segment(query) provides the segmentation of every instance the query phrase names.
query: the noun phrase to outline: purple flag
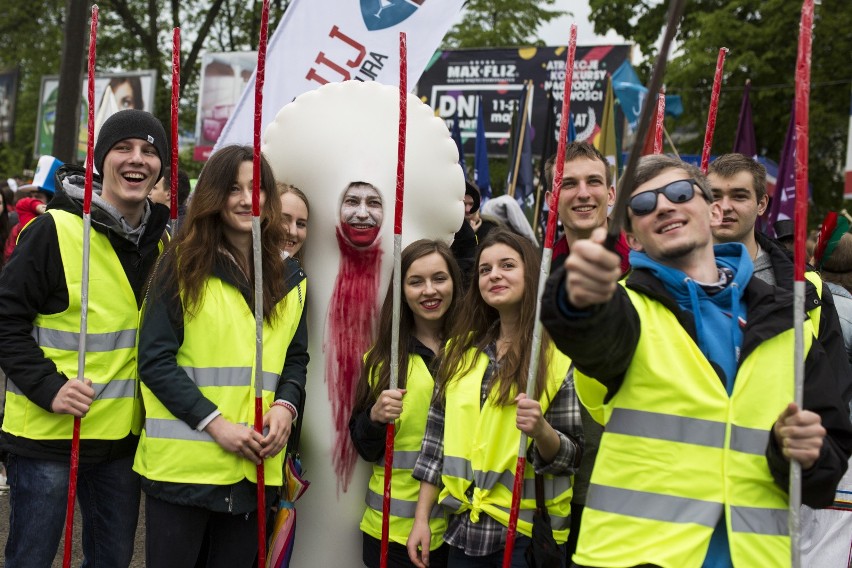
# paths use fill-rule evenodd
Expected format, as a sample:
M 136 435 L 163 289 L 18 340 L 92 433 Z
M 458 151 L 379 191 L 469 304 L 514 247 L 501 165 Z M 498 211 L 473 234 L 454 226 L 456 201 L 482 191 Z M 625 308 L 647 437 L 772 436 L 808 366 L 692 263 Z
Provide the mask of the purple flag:
M 765 225 L 764 232 L 771 237 L 775 236 L 774 227 L 775 221 L 794 218 L 795 195 L 795 149 L 796 145 L 795 126 L 795 108 L 792 109 L 790 120 L 782 149 L 774 195 L 771 198 Z
M 747 80 L 744 90 L 736 133 L 733 148 L 733 152 L 742 154 L 750 157 L 755 158 L 757 154 L 757 149 L 754 125 L 750 100 L 750 80 Z

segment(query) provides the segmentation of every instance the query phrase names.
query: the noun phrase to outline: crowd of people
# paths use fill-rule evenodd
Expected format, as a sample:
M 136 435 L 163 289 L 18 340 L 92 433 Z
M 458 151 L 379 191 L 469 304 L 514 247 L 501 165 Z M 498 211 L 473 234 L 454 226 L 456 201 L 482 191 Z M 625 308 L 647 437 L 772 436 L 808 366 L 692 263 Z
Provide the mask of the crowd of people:
M 552 266 L 543 272 L 541 248 L 506 200 L 492 199 L 488 215 L 475 184 L 466 183 L 464 220 L 452 244 L 426 238 L 413 241 L 401 252 L 401 308 L 395 315 L 390 283 L 366 344 L 346 415 L 353 447 L 372 466 L 361 524 L 363 565 L 381 566 L 387 424 L 395 425 L 387 567 L 502 567 L 515 486 L 523 487 L 511 565 L 522 568 L 539 550 L 536 527 L 546 526 L 562 567 L 741 567 L 789 565 L 791 538 L 787 526 L 790 461 L 801 464 L 802 550 L 807 566 L 847 566 L 852 543 L 847 466 L 852 450 L 852 282 L 852 236 L 844 236 L 832 254 L 806 275 L 804 404 L 794 404 L 792 257 L 784 246 L 756 229 L 768 201 L 763 166 L 737 153 L 713 161 L 708 175 L 672 156 L 644 156 L 626 194 L 627 215 L 613 251 L 604 246 L 616 190 L 610 165 L 591 144 L 568 143 L 557 209 L 563 232 L 554 246 Z M 82 418 L 78 490 L 85 566 L 129 566 L 143 493 L 146 513 L 145 562 L 150 567 L 252 567 L 257 551 L 258 466 L 262 466 L 269 505 L 281 486 L 285 448 L 304 401 L 308 364 L 306 244 L 312 193 L 277 180 L 268 162 L 260 160 L 262 282 L 255 282 L 252 230 L 253 150 L 246 146 L 224 146 L 205 163 L 189 202 L 189 180 L 182 171 L 171 189 L 166 132 L 147 111 L 121 110 L 104 122 L 95 145 L 85 375 L 77 377 L 82 287 L 84 168 L 47 161 L 36 172 L 50 172 L 14 196 L 4 190 L 0 232 L 11 245 L 0 275 L 0 366 L 6 375 L 6 398 L 0 438 L 10 485 L 9 535 L 4 554 L 7 568 L 51 566 L 65 522 L 73 418 Z M 354 256 L 374 245 L 383 216 L 381 197 L 369 182 L 350 183 L 342 197 L 337 238 Z M 255 285 L 262 291 L 262 359 L 255 358 Z M 170 191 L 177 191 L 181 217 L 174 234 L 168 233 Z M 514 480 L 522 436 L 527 440 L 523 480 Z M 254 430 L 256 386 L 262 393 L 262 432 Z M 533 350 L 538 301 L 544 326 L 539 352 Z M 554 158 L 546 166 L 548 188 L 553 186 Z M 538 299 L 539 279 L 549 271 L 544 296 Z M 339 565 L 357 565 L 357 550 Z M 357 334 L 361 321 L 339 333 Z M 357 281 L 377 285 L 378 274 Z

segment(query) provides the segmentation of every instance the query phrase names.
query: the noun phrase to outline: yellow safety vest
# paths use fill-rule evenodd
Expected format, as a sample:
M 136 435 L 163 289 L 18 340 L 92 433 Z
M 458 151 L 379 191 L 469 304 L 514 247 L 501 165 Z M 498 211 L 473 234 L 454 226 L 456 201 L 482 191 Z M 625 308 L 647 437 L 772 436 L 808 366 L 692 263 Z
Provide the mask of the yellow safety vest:
M 393 468 L 392 472 L 389 529 L 389 541 L 405 545 L 413 526 L 414 516 L 421 483 L 412 477 L 412 471 L 419 455 L 434 386 L 434 381 L 422 358 L 418 355 L 410 355 L 408 361 L 408 373 L 402 413 L 395 425 Z M 360 530 L 377 539 L 381 539 L 383 494 L 384 490 L 384 457 L 374 465 L 365 500 L 367 507 L 360 524 Z M 429 523 L 431 534 L 430 551 L 442 545 L 447 523 L 446 513 L 437 503 L 432 510 Z M 373 373 L 370 378 L 373 385 L 377 375 Z
M 253 427 L 255 402 L 255 316 L 237 288 L 212 275 L 206 282 L 202 302 L 193 318 L 184 317 L 184 339 L 176 358 L 178 364 L 206 397 L 214 403 L 224 418 L 234 423 Z M 230 485 L 246 479 L 256 484 L 256 464 L 221 448 L 206 431 L 197 431 L 172 414 L 142 382 L 142 392 L 146 413 L 145 424 L 132 468 L 149 480 L 182 483 Z M 301 301 L 304 279 L 277 304 L 278 316 L 273 327 L 264 320 L 262 369 L 263 413 L 270 409 L 285 361 L 287 348 L 296 332 L 303 308 Z M 270 486 L 281 486 L 284 451 L 264 461 L 265 483 Z
M 92 381 L 96 395 L 88 413 L 81 423 L 81 439 L 118 440 L 141 429 L 142 409 L 137 394 L 136 343 L 139 315 L 137 300 L 120 262 L 107 236 L 93 229 L 90 234 L 90 260 L 85 377 Z M 38 314 L 33 323 L 33 335 L 45 356 L 54 362 L 58 372 L 72 378 L 78 374 L 78 361 L 81 300 L 83 219 L 75 214 L 59 210 L 50 210 L 45 213 L 53 217 L 68 295 L 68 308 L 56 314 Z M 4 430 L 13 435 L 36 440 L 72 439 L 73 415 L 49 413 L 25 397 L 13 381 L 9 378 L 5 406 Z
M 787 493 L 774 482 L 765 455 L 773 422 L 793 397 L 793 329 L 787 329 L 761 343 L 740 365 L 731 397 L 715 371 L 672 312 L 653 299 L 628 289 L 627 293 L 640 318 L 642 332 L 624 382 L 612 399 L 603 405 L 603 387 L 593 379 L 576 371 L 576 385 L 580 400 L 602 413 L 605 429 L 593 473 L 574 562 L 591 566 L 631 566 L 649 564 L 666 568 L 700 568 L 705 558 L 712 533 L 719 520 L 725 517 L 731 556 L 735 567 L 782 566 L 790 562 L 790 541 L 787 528 Z M 813 340 L 810 321 L 806 321 L 805 346 L 807 353 Z
M 493 390 L 480 410 L 481 384 L 489 361 L 488 356 L 471 347 L 461 366 L 466 369 L 472 357 L 476 357 L 474 366 L 467 374 L 453 379 L 447 387 L 442 479 L 444 486 L 439 495 L 439 503 L 458 514 L 469 511 L 472 522 L 477 522 L 483 512 L 508 527 L 514 479 L 521 433 L 516 426 L 517 407 L 513 404 L 504 406 L 495 403 Z M 554 537 L 559 544 L 567 540 L 570 524 L 570 504 L 573 491 L 571 476 L 556 476 L 545 474 L 544 479 L 545 503 L 550 514 Z M 566 377 L 571 365 L 570 359 L 552 347 L 548 354 L 547 385 L 541 401 L 542 413 L 546 411 Z M 535 499 L 534 470 L 528 462 L 524 474 L 524 492 L 521 500 L 517 531 L 526 536 L 531 536 Z

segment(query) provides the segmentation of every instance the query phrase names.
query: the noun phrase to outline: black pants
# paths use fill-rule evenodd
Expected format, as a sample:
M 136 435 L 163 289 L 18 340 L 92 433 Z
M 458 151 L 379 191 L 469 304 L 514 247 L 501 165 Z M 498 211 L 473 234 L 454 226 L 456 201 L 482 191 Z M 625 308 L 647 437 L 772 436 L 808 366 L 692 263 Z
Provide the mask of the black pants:
M 146 541 L 145 545 L 146 563 L 147 568 L 193 568 L 200 553 L 205 532 L 209 531 L 210 536 L 206 553 L 206 568 L 251 568 L 257 554 L 257 520 L 256 513 L 237 515 L 213 512 L 206 509 L 172 504 L 146 495 Z
M 379 568 L 380 564 L 381 548 L 381 541 L 367 534 L 362 532 L 363 538 L 363 545 L 362 560 L 365 566 L 369 568 Z M 405 546 L 394 542 L 388 542 L 388 549 L 387 568 L 413 568 L 414 564 L 410 560 Z M 449 548 L 447 544 L 442 544 L 439 548 L 429 552 L 430 563 L 429 564 L 430 568 L 446 568 Z

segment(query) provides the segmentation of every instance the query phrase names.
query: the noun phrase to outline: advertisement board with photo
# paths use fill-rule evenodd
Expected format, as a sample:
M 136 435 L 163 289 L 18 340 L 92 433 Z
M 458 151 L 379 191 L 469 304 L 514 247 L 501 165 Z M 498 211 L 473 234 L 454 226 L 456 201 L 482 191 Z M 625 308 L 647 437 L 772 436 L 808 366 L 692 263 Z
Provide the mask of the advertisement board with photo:
M 112 114 L 121 110 L 133 108 L 153 112 L 157 73 L 154 69 L 113 73 L 95 74 L 95 138 L 102 123 Z M 59 80 L 59 76 L 43 76 L 40 94 L 34 157 L 52 153 Z M 87 124 L 88 120 L 88 78 L 83 83 L 80 109 L 77 151 L 77 157 L 80 162 L 85 159 L 88 136 Z

